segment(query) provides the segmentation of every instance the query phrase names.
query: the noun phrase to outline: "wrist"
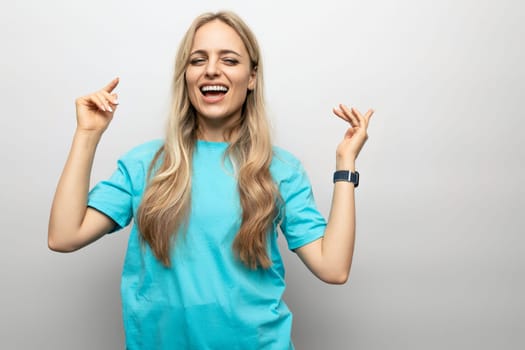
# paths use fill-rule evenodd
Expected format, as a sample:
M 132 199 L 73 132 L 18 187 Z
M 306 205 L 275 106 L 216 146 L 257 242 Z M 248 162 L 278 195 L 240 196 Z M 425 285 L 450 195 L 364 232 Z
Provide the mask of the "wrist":
M 76 129 L 74 136 L 74 142 L 78 143 L 85 146 L 92 146 L 96 147 L 101 139 L 102 134 L 103 133 L 90 130 Z
M 343 159 L 337 159 L 336 162 L 336 171 L 343 170 L 355 171 L 355 161 L 351 160 Z

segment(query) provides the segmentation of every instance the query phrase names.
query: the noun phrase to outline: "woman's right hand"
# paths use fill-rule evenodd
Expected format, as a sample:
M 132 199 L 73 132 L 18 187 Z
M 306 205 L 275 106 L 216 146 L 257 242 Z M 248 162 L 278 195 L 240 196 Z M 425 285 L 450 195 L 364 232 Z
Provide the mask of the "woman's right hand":
M 110 83 L 100 90 L 88 95 L 76 98 L 77 130 L 101 134 L 105 131 L 112 119 L 118 105 L 117 94 L 113 92 L 119 82 L 119 77 L 113 79 Z

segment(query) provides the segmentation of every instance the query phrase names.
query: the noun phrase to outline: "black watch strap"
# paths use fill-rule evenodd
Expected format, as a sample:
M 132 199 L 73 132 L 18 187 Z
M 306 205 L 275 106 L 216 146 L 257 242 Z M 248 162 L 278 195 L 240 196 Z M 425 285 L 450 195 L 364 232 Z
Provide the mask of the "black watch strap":
M 352 182 L 356 188 L 359 184 L 359 172 L 356 172 L 358 171 L 353 172 L 346 170 L 340 170 L 334 172 L 333 181 L 334 183 L 340 181 Z

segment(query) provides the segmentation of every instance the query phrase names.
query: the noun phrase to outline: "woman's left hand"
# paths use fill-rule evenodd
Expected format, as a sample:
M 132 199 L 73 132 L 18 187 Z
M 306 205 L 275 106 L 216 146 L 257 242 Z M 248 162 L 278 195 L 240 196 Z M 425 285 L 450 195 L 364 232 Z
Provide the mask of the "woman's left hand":
M 337 170 L 353 170 L 355 160 L 367 139 L 368 138 L 367 131 L 369 121 L 374 112 L 372 109 L 369 109 L 364 116 L 355 108 L 348 108 L 347 106 L 340 104 L 338 108 L 333 109 L 334 114 L 340 118 L 346 121 L 350 124 L 350 128 L 346 132 L 342 141 L 338 146 L 336 152 Z

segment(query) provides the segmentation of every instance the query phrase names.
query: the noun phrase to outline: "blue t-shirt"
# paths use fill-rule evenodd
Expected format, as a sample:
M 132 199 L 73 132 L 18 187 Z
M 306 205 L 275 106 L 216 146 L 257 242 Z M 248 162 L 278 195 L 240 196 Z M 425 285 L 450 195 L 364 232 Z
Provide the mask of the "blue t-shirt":
M 289 249 L 296 249 L 323 236 L 327 224 L 315 206 L 310 183 L 299 161 L 289 153 L 276 147 L 270 168 L 272 176 L 279 189 L 284 203 L 268 237 L 268 252 L 273 264 L 269 269 L 249 270 L 235 257 L 231 246 L 241 224 L 241 210 L 236 180 L 231 162 L 223 157 L 228 143 L 199 141 L 193 157 L 191 210 L 186 231 L 178 234 L 171 256 L 172 267 L 166 268 L 156 259 L 148 246 L 141 243 L 137 226 L 133 225 L 130 235 L 122 275 L 121 288 L 123 315 L 127 349 L 227 349 L 231 350 L 268 349 L 293 349 L 291 338 L 292 315 L 282 299 L 285 286 L 284 269 L 277 242 L 278 226 L 285 235 Z M 118 168 L 109 180 L 98 183 L 89 194 L 88 205 L 110 217 L 117 225 L 116 230 L 127 226 L 135 216 L 145 190 L 147 173 L 154 154 L 162 145 L 162 141 L 153 141 L 134 148 L 118 161 Z

